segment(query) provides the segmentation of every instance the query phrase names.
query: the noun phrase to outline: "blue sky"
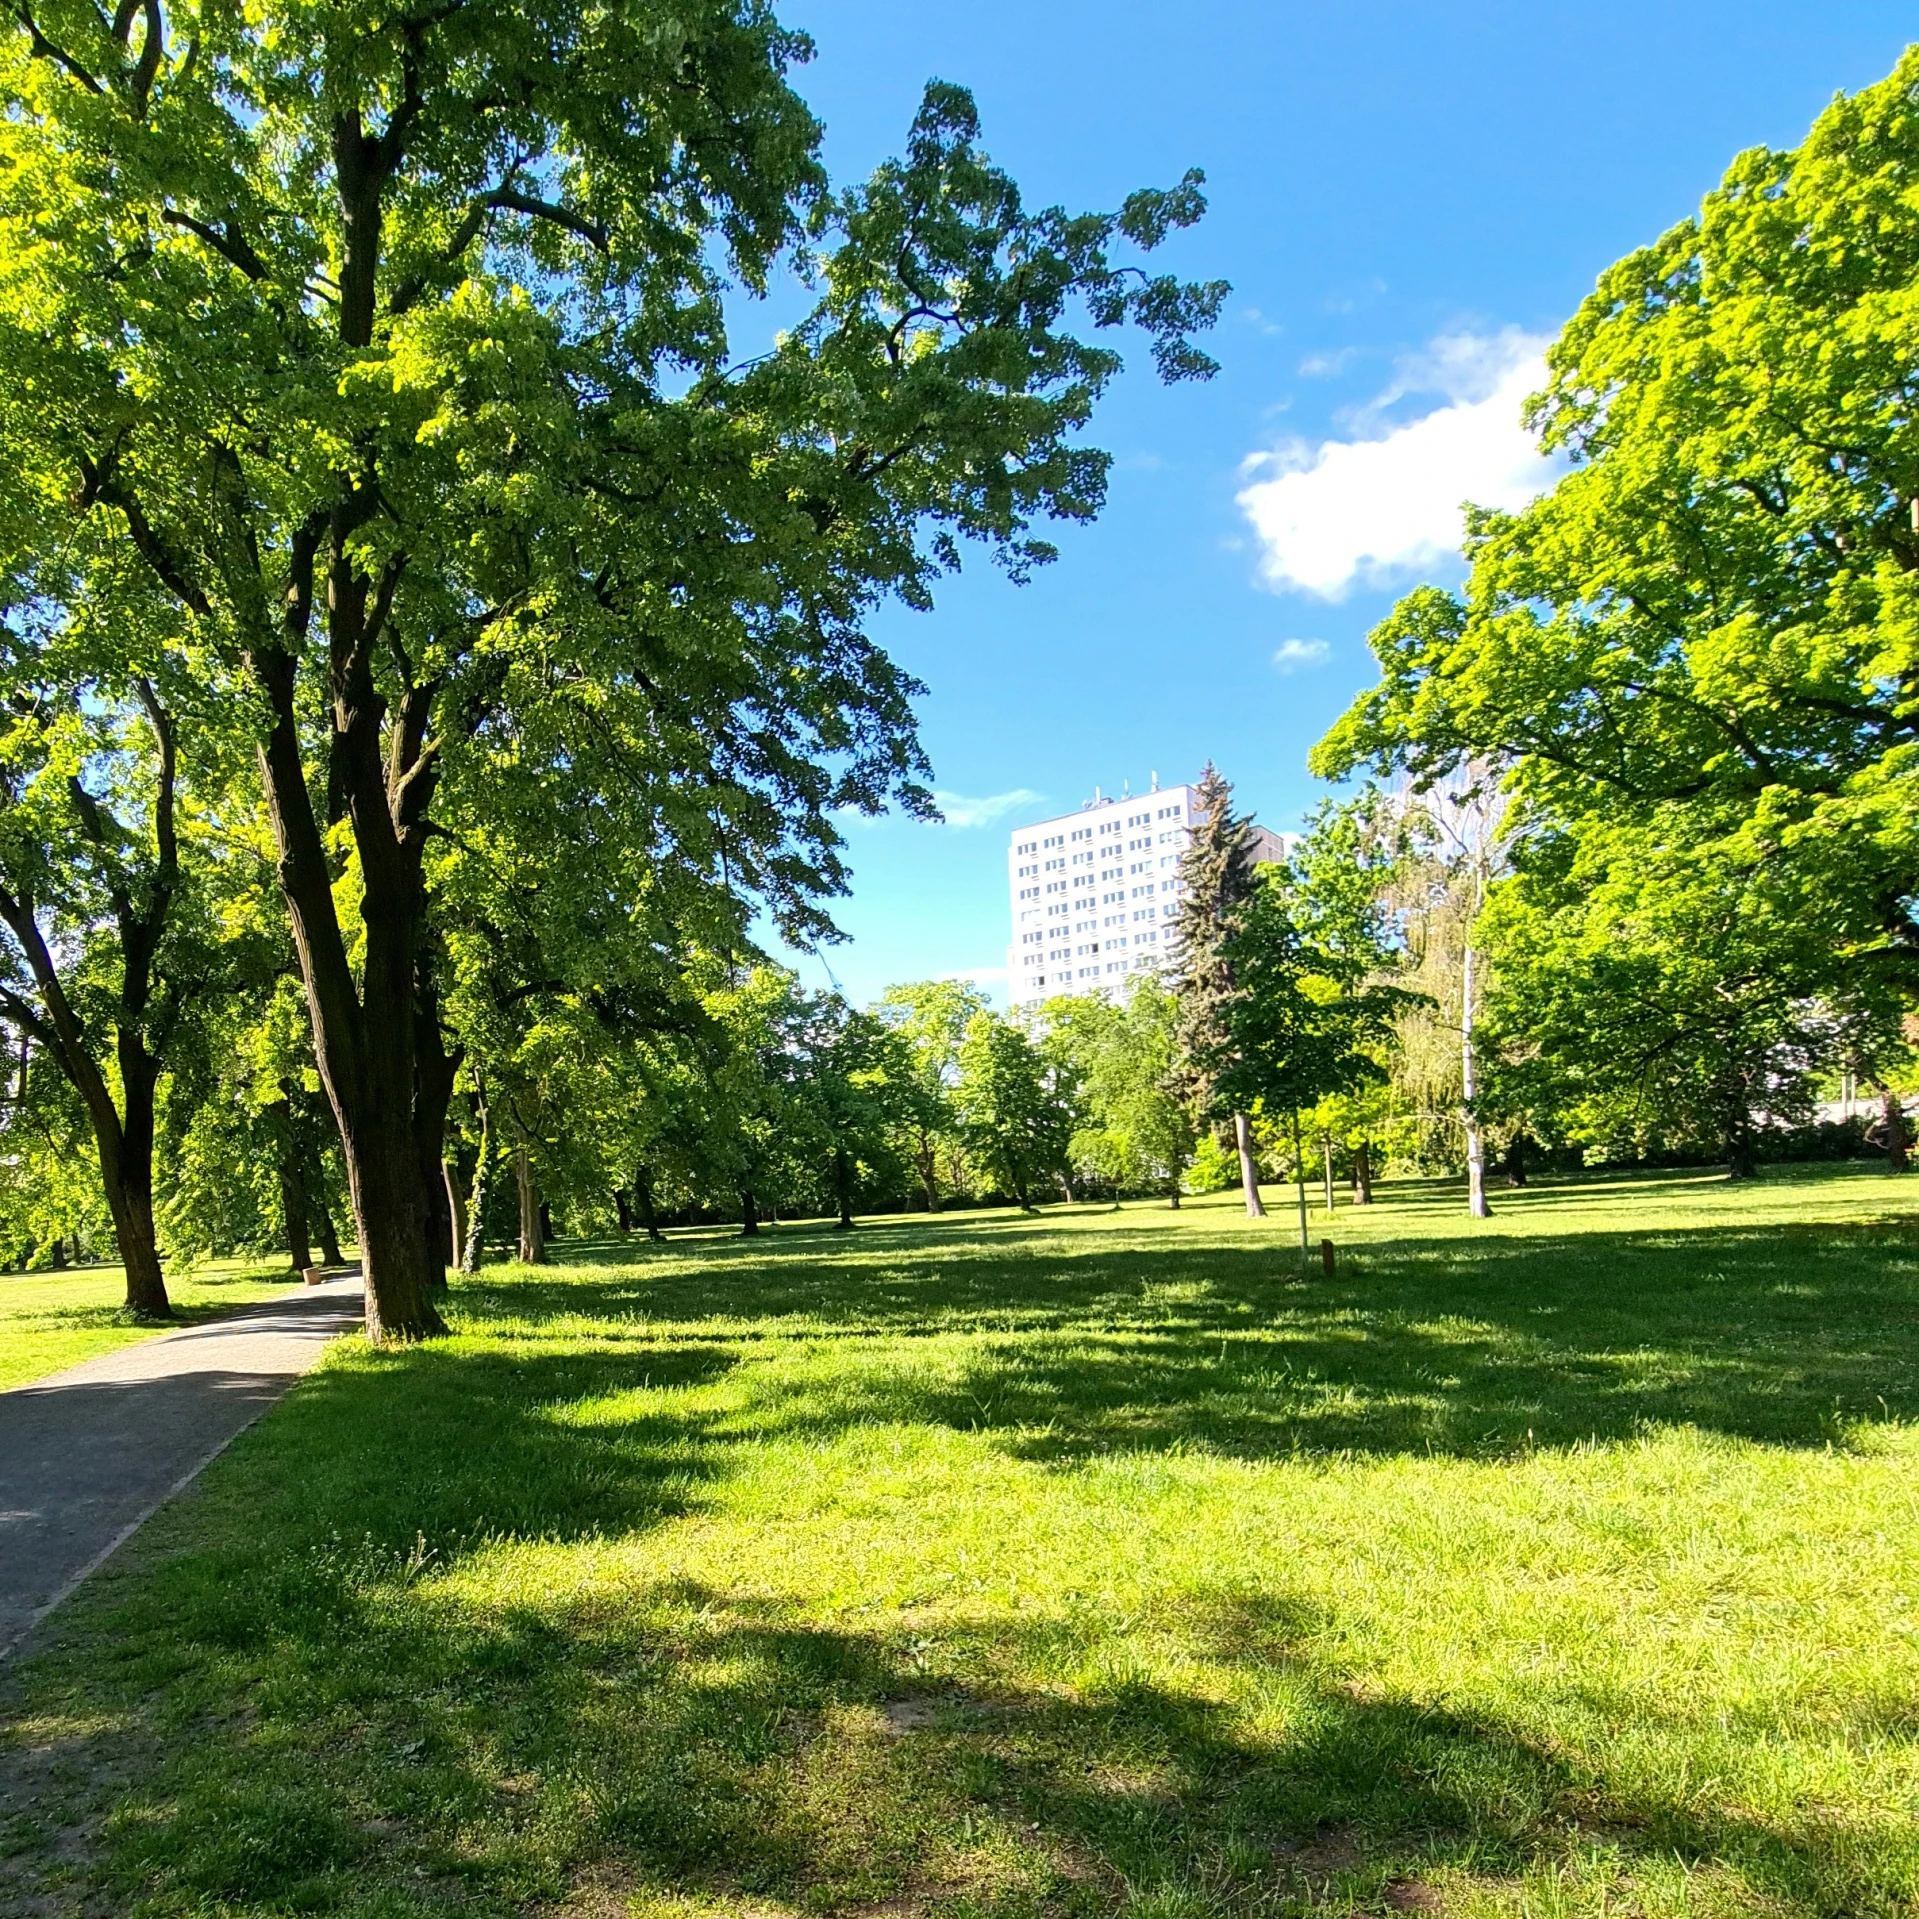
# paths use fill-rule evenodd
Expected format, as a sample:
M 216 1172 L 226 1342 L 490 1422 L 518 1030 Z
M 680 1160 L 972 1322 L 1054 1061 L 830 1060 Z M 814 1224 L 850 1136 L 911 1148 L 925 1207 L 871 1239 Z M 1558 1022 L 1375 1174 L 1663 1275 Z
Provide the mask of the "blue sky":
M 1308 747 L 1372 675 L 1363 635 L 1410 583 L 1458 576 L 1447 549 L 1457 499 L 1518 500 L 1541 479 L 1513 419 L 1539 350 L 1613 259 L 1688 214 L 1741 147 L 1795 144 L 1826 100 L 1882 77 L 1918 30 L 1912 10 L 1879 0 L 1647 0 L 1252 4 L 1245 0 L 969 0 L 939 8 L 851 0 L 789 0 L 781 16 L 815 36 L 818 56 L 796 81 L 826 124 L 830 168 L 846 179 L 898 148 L 929 76 L 970 85 L 980 102 L 986 146 L 1036 205 L 1112 208 L 1134 186 L 1171 184 L 1189 164 L 1206 169 L 1211 213 L 1158 256 L 1191 277 L 1228 277 L 1236 289 L 1211 347 L 1224 370 L 1209 386 L 1161 389 L 1140 357 L 1117 384 L 1090 437 L 1116 454 L 1110 505 L 1097 526 L 1065 532 L 1058 563 L 1016 588 L 981 556 L 945 585 L 934 613 L 887 612 L 876 632 L 930 687 L 921 723 L 951 824 L 859 823 L 848 829 L 855 889 L 836 914 L 851 939 L 824 959 L 857 1003 L 896 980 L 974 972 L 999 996 L 1007 935 L 1004 849 L 1009 828 L 1121 783 L 1191 778 L 1210 755 L 1264 823 L 1290 828 L 1321 794 L 1303 767 Z M 799 959 L 808 984 L 826 983 L 820 958 Z

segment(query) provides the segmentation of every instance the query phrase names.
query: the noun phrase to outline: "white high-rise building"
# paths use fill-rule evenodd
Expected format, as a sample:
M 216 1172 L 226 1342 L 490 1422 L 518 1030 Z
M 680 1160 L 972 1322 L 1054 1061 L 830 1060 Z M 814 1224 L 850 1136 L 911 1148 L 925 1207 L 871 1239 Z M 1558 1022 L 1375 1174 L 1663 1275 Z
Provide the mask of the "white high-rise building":
M 1163 965 L 1170 958 L 1180 891 L 1179 864 L 1196 820 L 1197 788 L 1185 784 L 1162 788 L 1155 777 L 1147 794 L 1096 797 L 1074 812 L 1015 830 L 1010 837 L 1008 859 L 1012 938 L 1008 951 L 1009 1002 L 1016 1008 L 1060 995 L 1122 989 L 1128 976 Z M 1275 862 L 1286 858 L 1290 837 L 1254 826 L 1255 859 Z
M 1128 975 L 1160 964 L 1167 956 L 1178 899 L 1178 866 L 1191 830 L 1196 789 L 1185 784 L 1162 788 L 1157 783 L 1140 796 L 1098 797 L 1072 813 L 1021 828 L 1010 836 L 1008 863 L 1013 936 L 1008 958 L 1009 1000 L 1016 1008 L 1062 994 L 1120 987 Z

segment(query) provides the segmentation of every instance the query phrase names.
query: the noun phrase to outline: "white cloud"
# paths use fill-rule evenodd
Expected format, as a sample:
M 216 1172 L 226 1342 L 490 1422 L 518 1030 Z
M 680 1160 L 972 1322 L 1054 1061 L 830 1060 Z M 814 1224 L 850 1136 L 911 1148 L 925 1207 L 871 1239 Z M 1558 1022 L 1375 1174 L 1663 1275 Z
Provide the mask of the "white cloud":
M 1289 638 L 1281 643 L 1274 653 L 1273 664 L 1282 674 L 1289 674 L 1303 667 L 1320 664 L 1330 657 L 1331 648 L 1324 639 Z
M 1462 501 L 1516 511 L 1551 484 L 1559 468 L 1541 456 L 1519 420 L 1525 398 L 1544 381 L 1543 340 L 1509 329 L 1492 336 L 1462 334 L 1437 338 L 1425 352 L 1401 361 L 1392 384 L 1352 421 L 1354 437 L 1311 446 L 1296 437 L 1245 462 L 1250 482 L 1237 497 L 1263 548 L 1262 573 L 1275 590 L 1298 590 L 1335 601 L 1357 584 L 1381 586 L 1410 571 L 1438 565 L 1457 554 L 1463 534 Z M 1439 394 L 1448 403 L 1409 421 L 1389 422 L 1386 411 L 1410 395 Z
M 989 796 L 971 797 L 954 792 L 935 789 L 933 797 L 948 826 L 961 829 L 990 826 L 1012 811 L 1027 807 L 1043 800 L 1043 795 L 1029 789 L 1020 788 Z

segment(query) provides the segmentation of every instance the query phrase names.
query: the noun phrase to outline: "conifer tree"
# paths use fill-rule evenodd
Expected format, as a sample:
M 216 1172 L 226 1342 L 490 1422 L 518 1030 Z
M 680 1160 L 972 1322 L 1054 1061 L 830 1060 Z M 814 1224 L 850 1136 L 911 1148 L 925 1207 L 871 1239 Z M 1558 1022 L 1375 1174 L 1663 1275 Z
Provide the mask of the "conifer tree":
M 1178 1001 L 1177 1035 L 1182 1086 L 1198 1119 L 1232 1119 L 1248 1216 L 1264 1216 L 1247 1115 L 1224 1105 L 1219 1080 L 1233 1058 L 1229 1014 L 1236 988 L 1226 949 L 1236 913 L 1256 889 L 1251 818 L 1232 812 L 1232 787 L 1209 761 L 1199 782 L 1192 833 L 1179 867 L 1182 887 L 1176 924 L 1177 940 L 1171 982 Z

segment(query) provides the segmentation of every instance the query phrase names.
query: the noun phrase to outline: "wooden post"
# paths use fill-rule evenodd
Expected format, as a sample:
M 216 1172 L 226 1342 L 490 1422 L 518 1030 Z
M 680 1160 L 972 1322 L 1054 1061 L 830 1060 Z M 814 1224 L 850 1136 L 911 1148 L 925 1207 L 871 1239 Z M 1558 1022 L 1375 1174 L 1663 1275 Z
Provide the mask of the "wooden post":
M 1329 1238 L 1323 1238 L 1320 1243 L 1320 1252 L 1323 1275 L 1327 1278 L 1332 1278 L 1335 1274 L 1336 1258 L 1334 1242 Z

